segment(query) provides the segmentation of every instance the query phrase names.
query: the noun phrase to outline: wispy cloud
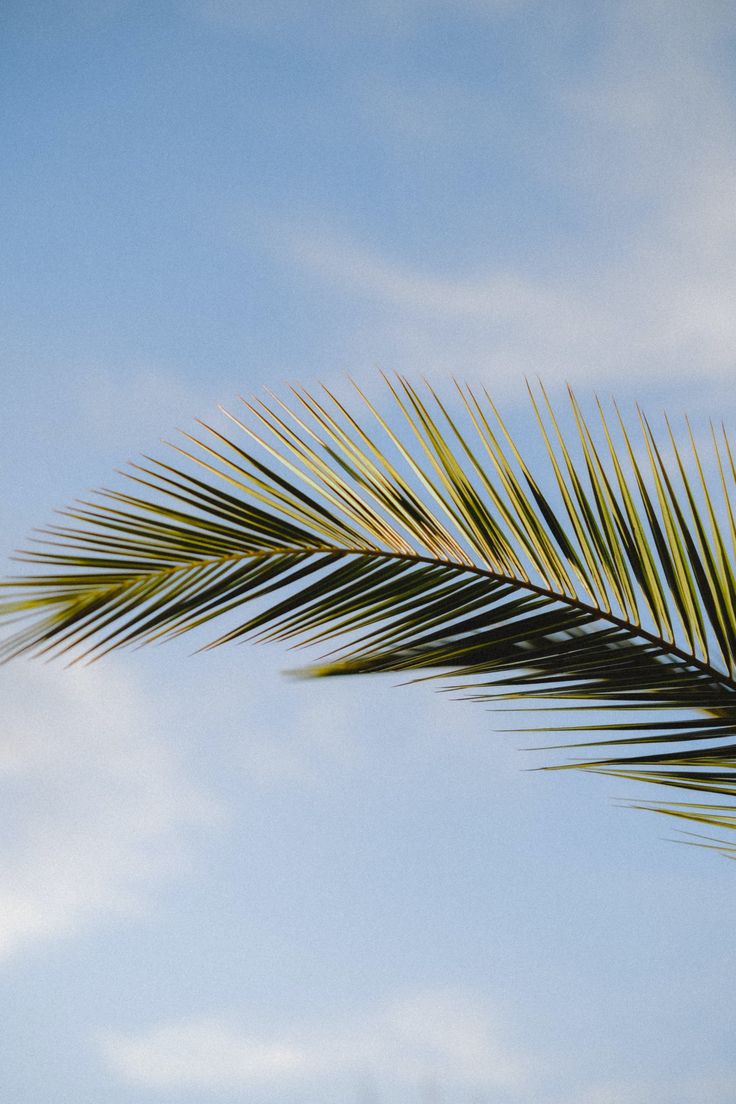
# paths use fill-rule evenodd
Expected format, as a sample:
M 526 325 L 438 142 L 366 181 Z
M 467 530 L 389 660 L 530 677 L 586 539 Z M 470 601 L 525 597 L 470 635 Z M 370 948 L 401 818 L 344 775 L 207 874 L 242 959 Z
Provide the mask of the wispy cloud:
M 194 828 L 219 816 L 215 803 L 188 780 L 170 748 L 154 734 L 153 714 L 135 680 L 109 664 L 98 670 L 71 670 L 38 666 L 16 667 L 3 689 L 3 734 L 0 743 L 0 788 L 4 791 L 1 830 L 6 839 L 0 871 L 0 959 L 35 943 L 73 935 L 101 915 L 136 912 L 148 902 L 154 884 L 179 872 L 188 859 L 187 835 Z
M 731 213 L 736 177 L 736 110 L 721 46 L 725 31 L 736 32 L 734 13 L 719 3 L 668 5 L 654 1 L 610 7 L 601 44 L 571 77 L 551 66 L 548 76 L 548 108 L 557 148 L 527 167 L 539 186 L 564 196 L 564 209 L 585 211 L 582 226 L 540 237 L 537 250 L 513 260 L 506 248 L 503 260 L 435 265 L 410 259 L 400 241 L 392 248 L 375 244 L 366 235 L 334 230 L 343 217 L 263 218 L 261 228 L 275 256 L 340 297 L 345 324 L 353 333 L 345 342 L 356 361 L 401 368 L 514 378 L 525 372 L 576 381 L 687 380 L 695 372 L 715 390 L 732 377 L 736 341 L 736 228 Z M 379 96 L 365 96 L 373 118 L 383 110 L 394 143 L 396 104 L 409 105 L 401 115 L 407 142 L 437 140 L 438 114 L 433 107 L 442 92 L 435 87 L 423 121 L 421 96 L 411 82 L 383 81 Z M 474 134 L 476 145 L 466 156 L 483 161 L 483 112 L 478 107 L 463 128 L 466 145 Z M 475 195 L 472 218 L 482 217 Z M 582 13 L 570 5 L 580 26 Z M 491 101 L 495 129 L 500 125 Z
M 142 1087 L 162 1091 L 192 1091 L 277 1090 L 289 1087 L 330 1086 L 367 1075 L 388 1088 L 413 1088 L 430 1078 L 452 1090 L 503 1090 L 514 1095 L 530 1082 L 529 1064 L 504 1041 L 507 1033 L 487 1006 L 463 994 L 432 991 L 419 993 L 389 1003 L 371 1013 L 343 1019 L 340 1024 L 308 1024 L 266 1035 L 225 1019 L 203 1019 L 160 1025 L 139 1034 L 108 1032 L 101 1036 L 101 1046 L 111 1068 L 127 1081 Z

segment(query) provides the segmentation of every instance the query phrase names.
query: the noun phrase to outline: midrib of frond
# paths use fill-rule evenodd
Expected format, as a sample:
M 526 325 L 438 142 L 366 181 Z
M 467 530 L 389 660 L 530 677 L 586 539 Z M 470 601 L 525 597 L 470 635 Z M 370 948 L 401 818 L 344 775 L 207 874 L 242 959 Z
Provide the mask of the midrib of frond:
M 103 600 L 106 594 L 118 594 L 147 582 L 152 585 L 152 593 L 156 592 L 156 580 L 162 581 L 179 573 L 188 573 L 231 564 L 288 556 L 297 559 L 323 555 L 335 559 L 361 558 L 446 567 L 456 572 L 458 576 L 469 575 L 512 586 L 517 589 L 586 614 L 594 621 L 600 621 L 628 633 L 631 637 L 651 644 L 662 654 L 706 675 L 716 684 L 731 692 L 736 692 L 736 679 L 678 644 L 648 629 L 637 621 L 618 616 L 614 612 L 563 591 L 545 587 L 528 579 L 481 565 L 418 553 L 376 548 L 349 548 L 323 543 L 311 545 L 288 545 L 193 559 L 148 571 L 134 573 L 124 579 L 119 579 L 109 588 L 96 587 L 85 593 L 85 597 Z M 186 631 L 190 626 L 185 626 L 180 632 Z

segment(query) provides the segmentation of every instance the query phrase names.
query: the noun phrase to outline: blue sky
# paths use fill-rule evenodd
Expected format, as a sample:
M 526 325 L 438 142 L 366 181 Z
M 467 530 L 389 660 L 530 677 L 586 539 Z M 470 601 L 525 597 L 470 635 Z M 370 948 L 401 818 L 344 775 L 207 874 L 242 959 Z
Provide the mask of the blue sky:
M 729 2 L 537 3 L 520 0 L 314 0 L 106 0 L 6 3 L 0 15 L 3 265 L 0 328 L 4 384 L 0 520 L 7 555 L 58 506 L 113 478 L 111 470 L 240 394 L 320 380 L 343 389 L 348 372 L 378 396 L 377 367 L 440 381 L 452 373 L 490 387 L 515 425 L 524 426 L 523 376 L 540 374 L 553 392 L 570 380 L 588 403 L 596 390 L 655 411 L 690 412 L 700 433 L 712 414 L 734 423 L 736 103 L 733 77 L 736 18 Z M 82 1104 L 728 1104 L 736 1097 L 732 871 L 721 859 L 667 841 L 668 826 L 616 806 L 630 791 L 605 780 L 524 771 L 539 762 L 484 709 L 387 680 L 309 684 L 283 678 L 294 659 L 277 647 L 223 650 L 194 657 L 188 641 L 75 669 L 29 662 L 2 669 L 0 900 L 0 1090 L 8 1101 Z

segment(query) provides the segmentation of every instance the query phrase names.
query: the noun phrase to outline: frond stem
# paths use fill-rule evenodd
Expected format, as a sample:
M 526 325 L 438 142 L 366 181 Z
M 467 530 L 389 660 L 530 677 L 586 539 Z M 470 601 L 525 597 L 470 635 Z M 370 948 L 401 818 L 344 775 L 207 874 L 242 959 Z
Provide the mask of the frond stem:
M 438 558 L 415 553 L 398 552 L 377 548 L 346 548 L 324 544 L 313 546 L 288 546 L 224 555 L 192 561 L 134 575 L 122 585 L 129 585 L 141 579 L 157 574 L 164 576 L 186 568 L 202 568 L 227 561 L 248 560 L 280 555 L 302 555 L 307 556 L 325 554 L 342 558 L 357 556 L 367 558 L 399 561 L 436 566 L 444 565 L 452 568 L 460 574 L 466 573 L 498 582 L 504 582 L 531 593 L 581 611 L 626 631 L 654 645 L 662 652 L 707 675 L 716 683 L 736 693 L 736 679 L 662 636 L 596 605 L 562 592 L 551 589 L 513 575 L 472 564 Z M 121 585 L 119 580 L 114 585 L 118 590 Z

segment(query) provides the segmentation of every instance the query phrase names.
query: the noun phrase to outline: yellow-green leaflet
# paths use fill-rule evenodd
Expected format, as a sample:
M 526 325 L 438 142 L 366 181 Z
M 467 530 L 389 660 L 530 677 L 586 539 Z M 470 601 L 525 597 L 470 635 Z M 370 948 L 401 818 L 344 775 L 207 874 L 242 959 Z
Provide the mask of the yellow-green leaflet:
M 668 422 L 660 438 L 643 414 L 628 428 L 617 407 L 610 421 L 599 403 L 595 423 L 588 421 L 574 394 L 560 411 L 541 387 L 530 390 L 529 432 L 537 434 L 538 465 L 514 437 L 490 397 L 457 382 L 447 397 L 397 376 L 386 380 L 385 404 L 371 401 L 356 387 L 351 399 L 292 390 L 290 400 L 245 401 L 242 417 L 229 412 L 230 434 L 201 422 L 198 435 L 185 434 L 171 462 L 151 458 L 129 468 L 126 489 L 106 490 L 71 507 L 17 558 L 37 572 L 3 582 L 0 614 L 10 630 L 0 648 L 5 660 L 26 653 L 92 660 L 112 650 L 222 625 L 204 648 L 239 639 L 276 640 L 323 649 L 305 673 L 318 676 L 393 671 L 411 679 L 435 680 L 477 701 L 512 702 L 542 718 L 532 731 L 569 733 L 582 757 L 563 765 L 732 800 L 736 790 L 736 529 L 733 504 L 736 470 L 726 430 L 701 452 L 688 425 L 681 444 Z M 652 801 L 638 806 L 721 831 L 736 827 L 736 806 Z M 727 840 L 700 839 L 701 831 L 692 840 L 728 853 L 736 850 Z

